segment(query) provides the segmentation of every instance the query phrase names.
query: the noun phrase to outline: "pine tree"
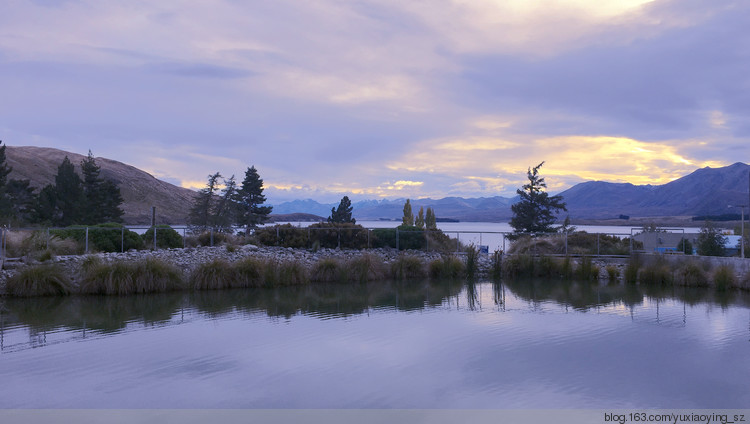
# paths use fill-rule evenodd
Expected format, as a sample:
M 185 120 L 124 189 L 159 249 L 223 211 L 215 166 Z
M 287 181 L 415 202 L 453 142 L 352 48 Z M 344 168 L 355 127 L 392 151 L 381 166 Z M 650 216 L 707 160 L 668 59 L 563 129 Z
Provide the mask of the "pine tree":
M 83 217 L 84 192 L 83 194 L 82 182 L 69 158 L 66 155 L 63 161 L 59 166 L 57 174 L 55 178 L 56 207 L 59 211 L 59 219 L 53 220 L 52 225 L 67 226 L 81 222 Z
M 272 206 L 261 206 L 267 201 L 263 193 L 263 181 L 260 177 L 255 167 L 252 166 L 246 170 L 245 176 L 240 189 L 237 195 L 239 211 L 237 224 L 245 227 L 248 233 L 253 229 L 267 221 L 268 217 L 272 210 Z
M 697 240 L 696 247 L 698 255 L 705 256 L 725 256 L 725 246 L 728 239 L 722 235 L 719 229 L 716 228 L 711 221 L 706 221 L 699 234 Z
M 224 187 L 221 191 L 221 196 L 213 213 L 212 226 L 221 232 L 230 232 L 233 224 L 236 220 L 238 208 L 237 185 L 234 174 L 228 179 L 223 180 Z
M 82 222 L 88 224 L 97 224 L 109 222 L 120 222 L 123 211 L 119 208 L 123 200 L 119 189 L 113 181 L 104 179 L 100 177 L 101 168 L 96 163 L 96 162 L 90 149 L 87 156 L 81 161 L 83 198 L 83 213 Z
M 348 196 L 344 196 L 341 200 L 337 208 L 332 208 L 331 212 L 331 216 L 328 218 L 328 222 L 335 223 L 356 223 L 356 220 L 352 218 L 353 207 L 351 206 L 351 202 Z
M 189 226 L 193 229 L 204 231 L 208 229 L 212 224 L 212 219 L 216 193 L 219 189 L 219 180 L 222 175 L 218 172 L 208 176 L 207 186 L 199 191 L 194 200 L 194 204 L 191 209 L 189 215 Z
M 42 223 L 50 225 L 55 225 L 60 219 L 62 215 L 60 210 L 57 206 L 57 192 L 54 185 L 50 184 L 41 189 L 39 194 L 37 195 L 32 216 L 32 222 Z
M 0 165 L 0 215 L 5 216 L 11 216 L 13 207 L 12 203 L 7 190 L 8 176 L 13 169 L 7 165 L 6 158 L 6 146 L 2 145 L 2 141 L 0 141 Z
M 510 224 L 513 228 L 515 236 L 524 235 L 537 235 L 556 232 L 552 225 L 556 219 L 555 211 L 568 210 L 561 196 L 549 196 L 545 190 L 546 186 L 544 178 L 540 177 L 538 171 L 544 163 L 543 162 L 526 172 L 529 182 L 516 191 L 521 200 L 510 207 L 513 213 Z
M 425 220 L 424 209 L 421 205 L 417 216 L 415 220 L 415 226 L 421 229 L 425 229 Z
M 407 199 L 403 209 L 403 212 L 402 225 L 407 226 L 413 226 L 414 224 L 414 217 L 412 212 L 412 208 L 409 199 Z
M 436 220 L 436 216 L 432 208 L 428 207 L 426 211 L 425 224 L 425 225 L 428 230 L 433 230 L 437 229 Z

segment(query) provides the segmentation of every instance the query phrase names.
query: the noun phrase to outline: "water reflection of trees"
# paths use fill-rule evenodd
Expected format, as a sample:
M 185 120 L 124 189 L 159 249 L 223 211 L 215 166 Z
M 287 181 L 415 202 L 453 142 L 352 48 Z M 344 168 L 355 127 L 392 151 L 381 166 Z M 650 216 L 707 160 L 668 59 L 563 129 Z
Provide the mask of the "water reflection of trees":
M 369 309 L 390 308 L 403 311 L 419 310 L 427 307 L 441 305 L 446 298 L 457 295 L 463 288 L 463 282 L 451 281 L 434 282 L 426 281 L 396 282 L 389 281 L 379 281 L 357 284 L 314 284 L 314 285 L 233 291 L 205 291 L 192 293 L 190 304 L 198 310 L 212 316 L 235 312 L 257 313 L 262 312 L 270 316 L 289 318 L 298 314 L 306 314 L 324 317 L 341 317 L 366 313 Z
M 703 303 L 718 305 L 724 308 L 734 304 L 741 306 L 750 306 L 750 293 L 734 291 L 719 291 L 711 289 L 674 286 L 659 286 L 620 284 L 600 284 L 596 282 L 584 281 L 564 281 L 537 279 L 517 279 L 513 280 L 504 280 L 502 284 L 513 292 L 517 297 L 532 302 L 551 301 L 583 311 L 611 304 L 622 304 L 626 306 L 635 306 L 643 303 L 645 299 L 658 300 L 674 299 L 689 305 L 694 305 Z
M 16 298 L 0 299 L 0 314 L 3 326 L 24 325 L 32 332 L 50 331 L 59 328 L 93 330 L 105 333 L 121 331 L 132 323 L 147 325 L 162 325 L 174 320 L 175 315 L 186 309 L 194 309 L 209 316 L 219 316 L 231 313 L 264 313 L 270 316 L 288 318 L 298 314 L 308 314 L 323 317 L 338 317 L 361 314 L 371 309 L 390 308 L 402 311 L 417 310 L 440 305 L 449 297 L 458 295 L 463 288 L 463 282 L 457 281 L 431 282 L 427 281 L 401 282 L 382 281 L 359 284 L 320 284 L 269 289 L 245 289 L 123 296 L 87 296 Z

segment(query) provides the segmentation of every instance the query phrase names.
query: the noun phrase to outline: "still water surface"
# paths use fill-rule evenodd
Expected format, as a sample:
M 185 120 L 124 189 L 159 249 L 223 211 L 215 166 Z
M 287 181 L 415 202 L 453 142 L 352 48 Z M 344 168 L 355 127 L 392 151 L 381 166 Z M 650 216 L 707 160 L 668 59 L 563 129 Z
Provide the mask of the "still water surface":
M 502 283 L 422 282 L 405 283 L 381 282 L 359 285 L 319 285 L 305 287 L 122 297 L 95 297 L 0 299 L 0 408 L 653 408 L 742 408 L 750 405 L 750 296 L 740 293 L 723 294 L 705 290 L 659 289 L 534 281 Z

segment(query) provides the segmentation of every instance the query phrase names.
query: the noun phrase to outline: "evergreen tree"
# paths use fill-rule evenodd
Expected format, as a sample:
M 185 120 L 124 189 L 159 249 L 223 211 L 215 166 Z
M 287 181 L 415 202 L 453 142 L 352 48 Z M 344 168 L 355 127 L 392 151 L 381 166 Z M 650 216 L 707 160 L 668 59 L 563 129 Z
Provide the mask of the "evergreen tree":
M 219 189 L 219 180 L 222 175 L 218 172 L 212 175 L 209 175 L 206 187 L 200 190 L 194 199 L 194 204 L 191 209 L 189 215 L 189 226 L 194 229 L 205 231 L 213 224 L 212 220 L 216 193 Z
M 61 219 L 61 212 L 57 205 L 57 193 L 53 184 L 49 184 L 41 189 L 36 199 L 32 216 L 32 221 L 49 225 L 55 225 Z
M 561 196 L 549 196 L 545 190 L 546 186 L 544 178 L 540 177 L 538 171 L 544 163 L 543 162 L 526 172 L 529 182 L 516 192 L 521 197 L 519 202 L 511 206 L 513 214 L 510 224 L 514 230 L 515 236 L 524 235 L 537 235 L 551 233 L 557 231 L 552 226 L 556 219 L 555 213 L 560 210 L 567 211 L 566 205 Z
M 82 218 L 81 223 L 92 225 L 109 222 L 120 222 L 123 211 L 119 208 L 123 201 L 119 189 L 114 182 L 110 180 L 106 180 L 100 177 L 101 168 L 97 165 L 94 157 L 89 149 L 88 156 L 81 161 L 81 169 L 83 177 L 82 184 L 83 195 Z
M 328 222 L 335 223 L 356 223 L 356 220 L 352 218 L 353 207 L 351 206 L 351 202 L 348 196 L 344 196 L 341 200 L 337 208 L 332 208 L 331 212 L 331 216 L 328 218 Z
M 103 181 L 101 188 L 103 200 L 99 207 L 101 210 L 100 219 L 100 223 L 113 222 L 122 222 L 123 211 L 121 207 L 123 200 L 119 187 L 111 180 L 107 179 Z
M 696 247 L 698 255 L 707 256 L 725 256 L 725 247 L 727 240 L 713 224 L 711 221 L 706 221 L 699 234 Z
M 421 229 L 425 229 L 425 220 L 424 209 L 421 205 L 417 216 L 415 220 L 415 226 Z
M 238 223 L 246 228 L 248 233 L 253 229 L 267 221 L 268 217 L 272 210 L 272 206 L 261 206 L 267 201 L 263 193 L 263 181 L 260 177 L 255 167 L 252 166 L 246 170 L 245 176 L 240 189 L 237 195 L 239 210 L 238 218 Z
M 436 216 L 432 208 L 428 207 L 426 211 L 425 224 L 425 225 L 428 230 L 433 230 L 437 229 L 436 220 Z
M 414 224 L 414 217 L 412 212 L 412 208 L 409 199 L 407 199 L 403 209 L 403 212 L 402 225 L 409 226 L 413 226 Z
M 22 222 L 28 222 L 32 221 L 34 213 L 34 208 L 36 200 L 33 187 L 30 186 L 30 180 L 22 180 L 10 179 L 6 185 L 5 190 L 11 206 L 11 215 Z
M 0 141 L 0 212 L 0 216 L 8 217 L 12 216 L 13 205 L 7 191 L 8 176 L 13 169 L 7 165 L 6 158 L 6 146 L 2 145 L 2 141 Z
M 82 187 L 82 182 L 69 158 L 66 155 L 63 161 L 59 166 L 57 174 L 55 178 L 56 207 L 59 211 L 57 220 L 53 220 L 52 225 L 67 226 L 82 222 L 83 214 L 84 195 Z
M 237 205 L 238 195 L 237 185 L 234 174 L 228 179 L 223 180 L 224 187 L 221 191 L 221 196 L 217 203 L 216 208 L 213 214 L 212 226 L 221 232 L 231 232 L 233 223 L 235 222 L 238 209 L 238 203 Z

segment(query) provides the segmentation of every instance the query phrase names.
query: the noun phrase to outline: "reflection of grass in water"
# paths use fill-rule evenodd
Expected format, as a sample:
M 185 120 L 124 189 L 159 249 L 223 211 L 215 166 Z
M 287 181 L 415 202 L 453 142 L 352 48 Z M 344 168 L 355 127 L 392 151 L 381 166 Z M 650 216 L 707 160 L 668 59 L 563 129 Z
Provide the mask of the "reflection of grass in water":
M 6 281 L 6 293 L 10 296 L 20 297 L 41 296 L 52 296 L 67 295 L 73 293 L 76 289 L 75 285 L 60 266 L 52 264 L 43 264 L 45 265 L 28 266 L 23 268 Z
M 167 321 L 176 313 L 184 302 L 184 293 L 157 293 L 151 294 L 124 296 L 80 296 L 16 299 L 6 299 L 6 306 L 11 322 L 15 318 L 21 323 L 39 331 L 62 327 L 74 329 L 88 329 L 109 332 L 120 330 L 130 322 L 142 322 L 148 324 L 156 324 Z

